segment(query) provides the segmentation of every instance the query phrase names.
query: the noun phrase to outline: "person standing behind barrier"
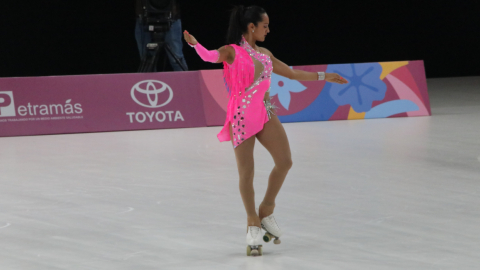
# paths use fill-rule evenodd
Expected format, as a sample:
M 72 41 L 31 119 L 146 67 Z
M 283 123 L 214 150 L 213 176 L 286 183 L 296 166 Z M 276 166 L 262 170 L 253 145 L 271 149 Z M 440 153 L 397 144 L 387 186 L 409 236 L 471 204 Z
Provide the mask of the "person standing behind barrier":
M 173 22 L 172 22 L 170 30 L 165 33 L 165 41 L 175 55 L 188 70 L 187 64 L 183 54 L 183 44 L 182 40 L 183 36 L 182 31 L 182 27 L 180 15 L 180 6 L 178 0 L 173 0 L 173 5 L 172 16 Z M 152 37 L 148 30 L 147 26 L 143 25 L 142 22 L 143 11 L 142 0 L 136 0 L 136 19 L 135 36 L 140 56 L 142 58 L 146 50 L 146 45 L 152 41 Z M 169 53 L 167 53 L 169 60 L 171 66 L 174 71 L 184 71 L 181 67 Z M 156 72 L 156 67 L 154 67 L 154 68 Z

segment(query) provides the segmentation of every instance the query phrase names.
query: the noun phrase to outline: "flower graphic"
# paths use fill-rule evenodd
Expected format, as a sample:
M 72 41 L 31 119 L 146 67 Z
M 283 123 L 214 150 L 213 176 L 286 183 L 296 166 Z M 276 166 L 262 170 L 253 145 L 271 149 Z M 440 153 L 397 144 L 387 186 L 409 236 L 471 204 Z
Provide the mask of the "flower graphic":
M 289 79 L 285 77 L 272 73 L 271 81 L 271 85 L 270 96 L 278 95 L 278 98 L 282 106 L 288 111 L 291 99 L 291 95 L 290 92 L 294 92 L 296 93 L 304 91 L 308 87 L 306 87 L 298 81 Z
M 349 81 L 349 83 L 343 85 L 339 84 L 331 84 L 330 96 L 339 106 L 348 104 L 352 106 L 353 110 L 358 113 L 362 112 L 366 112 L 370 110 L 372 106 L 372 102 L 375 101 L 384 99 L 387 88 L 386 84 L 380 79 L 382 68 L 380 64 L 376 63 L 366 63 L 362 64 L 353 64 L 329 65 L 326 72 L 331 73 L 337 73 Z

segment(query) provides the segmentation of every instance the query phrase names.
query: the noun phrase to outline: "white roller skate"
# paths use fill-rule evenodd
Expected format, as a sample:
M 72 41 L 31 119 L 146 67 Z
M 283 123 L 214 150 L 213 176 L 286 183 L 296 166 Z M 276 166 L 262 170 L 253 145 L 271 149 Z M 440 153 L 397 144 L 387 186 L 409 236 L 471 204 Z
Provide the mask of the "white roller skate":
M 248 226 L 246 239 L 247 247 L 247 256 L 254 256 L 261 255 L 263 254 L 262 247 L 262 229 L 256 226 Z
M 262 228 L 266 231 L 265 235 L 263 236 L 263 240 L 266 242 L 270 242 L 272 238 L 275 238 L 274 243 L 275 244 L 280 244 L 281 240 L 279 239 L 282 234 L 282 232 L 277 223 L 272 213 L 271 215 L 264 218 L 261 221 Z

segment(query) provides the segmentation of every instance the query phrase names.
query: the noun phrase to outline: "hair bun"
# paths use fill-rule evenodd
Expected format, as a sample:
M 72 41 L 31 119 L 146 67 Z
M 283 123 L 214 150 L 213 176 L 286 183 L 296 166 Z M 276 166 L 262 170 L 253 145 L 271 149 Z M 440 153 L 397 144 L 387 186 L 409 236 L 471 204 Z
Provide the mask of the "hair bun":
M 263 8 L 256 6 L 251 6 L 245 7 L 242 5 L 235 5 L 231 11 L 229 26 L 227 33 L 227 44 L 239 44 L 242 38 L 242 34 L 247 31 L 247 27 L 249 23 L 253 23 L 257 26 L 257 23 L 262 21 L 262 14 L 266 12 Z

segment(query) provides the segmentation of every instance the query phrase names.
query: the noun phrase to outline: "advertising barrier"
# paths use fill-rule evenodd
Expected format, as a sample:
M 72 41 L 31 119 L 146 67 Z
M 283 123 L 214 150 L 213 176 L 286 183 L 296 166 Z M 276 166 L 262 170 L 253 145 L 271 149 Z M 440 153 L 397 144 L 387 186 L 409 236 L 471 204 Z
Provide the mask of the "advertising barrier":
M 225 88 L 222 69 L 200 71 L 71 76 L 14 78 L 0 78 L 0 136 L 14 136 L 152 129 L 220 126 L 224 124 L 229 97 Z M 291 68 L 309 71 L 335 72 L 347 79 L 350 83 L 342 85 L 329 83 L 323 81 L 295 81 L 273 73 L 270 94 L 272 101 L 278 108 L 276 112 L 282 122 L 316 121 L 421 116 L 431 115 L 423 61 L 392 62 L 303 66 L 296 66 Z
M 198 80 L 198 72 L 165 73 L 98 75 L 50 77 L 18 78 L 0 78 L 0 136 L 9 136 L 72 133 L 172 128 L 199 127 L 206 126 L 201 93 L 197 90 Z

